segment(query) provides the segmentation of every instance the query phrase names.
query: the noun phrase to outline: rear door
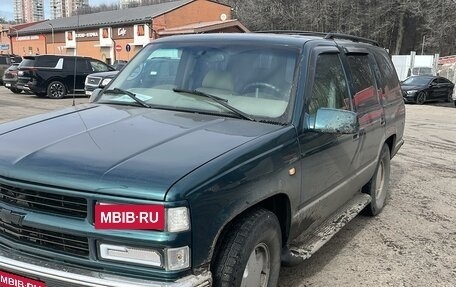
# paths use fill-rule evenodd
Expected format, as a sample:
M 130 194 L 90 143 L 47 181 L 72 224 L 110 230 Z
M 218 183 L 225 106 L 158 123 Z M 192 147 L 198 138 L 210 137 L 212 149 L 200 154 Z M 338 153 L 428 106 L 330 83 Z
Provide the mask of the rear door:
M 353 99 L 354 108 L 358 115 L 359 125 L 359 133 L 358 135 L 360 143 L 359 158 L 359 164 L 360 168 L 368 167 L 376 162 L 381 146 L 381 142 L 384 138 L 385 131 L 384 129 L 386 124 L 384 111 L 379 98 L 377 84 L 374 74 L 374 67 L 378 69 L 374 58 L 364 49 L 358 49 L 354 50 L 348 49 L 347 57 L 351 80 L 351 88 Z
M 88 61 L 86 58 L 76 57 L 69 57 L 65 59 L 64 63 L 65 77 L 65 83 L 69 89 L 69 91 L 73 91 L 73 88 L 75 93 L 83 93 L 84 89 L 85 79 L 88 74 L 92 73 L 92 70 Z
M 448 80 L 444 78 L 438 78 L 438 81 L 439 85 L 442 89 L 442 94 L 440 95 L 440 99 L 446 100 L 449 99 L 449 95 L 451 95 L 453 90 L 453 84 Z

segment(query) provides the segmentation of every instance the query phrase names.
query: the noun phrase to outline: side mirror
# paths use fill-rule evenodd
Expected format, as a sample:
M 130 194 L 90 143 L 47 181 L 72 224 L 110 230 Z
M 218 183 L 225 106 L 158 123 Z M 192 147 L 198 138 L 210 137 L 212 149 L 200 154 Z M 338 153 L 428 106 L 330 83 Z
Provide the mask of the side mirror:
M 101 88 L 98 88 L 94 90 L 91 95 L 89 99 L 89 102 L 92 103 L 96 101 L 99 97 L 100 93 L 102 90 Z
M 308 118 L 307 123 L 307 129 L 323 133 L 340 134 L 354 134 L 358 132 L 359 126 L 357 114 L 355 112 L 344 110 L 328 108 L 319 108 L 316 114 Z

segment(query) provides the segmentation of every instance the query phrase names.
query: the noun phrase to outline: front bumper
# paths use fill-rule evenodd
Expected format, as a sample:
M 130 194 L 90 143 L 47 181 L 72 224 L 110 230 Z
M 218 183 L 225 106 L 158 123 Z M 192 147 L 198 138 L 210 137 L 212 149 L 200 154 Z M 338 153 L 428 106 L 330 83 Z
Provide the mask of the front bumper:
M 11 89 L 12 88 L 17 88 L 17 80 L 11 79 L 3 79 L 3 85 L 7 88 Z
M 17 253 L 9 251 L 0 247 L 0 270 L 41 281 L 45 283 L 47 287 L 64 287 L 69 286 L 92 287 L 196 287 L 210 287 L 212 281 L 210 271 L 197 276 L 191 275 L 180 279 L 174 282 L 160 282 L 122 276 L 118 276 L 97 271 L 82 269 L 76 267 L 64 266 L 62 264 L 26 256 L 18 255 Z
M 404 102 L 408 103 L 412 103 L 416 102 L 416 93 L 408 94 L 404 92 L 403 95 Z

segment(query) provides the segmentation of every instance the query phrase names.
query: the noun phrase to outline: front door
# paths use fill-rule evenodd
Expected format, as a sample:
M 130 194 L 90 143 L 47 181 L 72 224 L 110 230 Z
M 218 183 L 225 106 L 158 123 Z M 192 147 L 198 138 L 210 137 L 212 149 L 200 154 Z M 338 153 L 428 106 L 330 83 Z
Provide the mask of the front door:
M 358 151 L 360 138 L 356 135 L 326 134 L 309 131 L 304 128 L 299 137 L 301 152 L 302 180 L 300 213 L 304 218 L 300 225 L 300 232 L 317 225 L 352 197 L 355 191 L 349 185 L 349 178 L 354 174 L 358 167 Z M 311 58 L 310 66 L 316 68 L 311 81 L 306 97 L 306 119 L 312 121 L 318 109 L 323 107 L 349 110 L 353 109 L 346 76 L 338 49 L 334 47 L 327 47 L 323 48 L 316 48 L 315 54 Z

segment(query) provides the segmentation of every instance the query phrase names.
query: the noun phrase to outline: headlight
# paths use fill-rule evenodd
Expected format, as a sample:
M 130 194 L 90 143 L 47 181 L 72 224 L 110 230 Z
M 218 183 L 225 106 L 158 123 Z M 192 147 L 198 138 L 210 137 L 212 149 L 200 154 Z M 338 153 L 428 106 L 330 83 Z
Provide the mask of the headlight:
M 164 268 L 167 270 L 173 271 L 185 269 L 190 267 L 190 248 L 187 246 L 175 248 L 169 248 L 161 251 L 145 248 L 99 243 L 98 246 L 100 259 L 131 263 Z M 164 253 L 164 259 L 162 254 L 162 253 Z
M 107 86 L 105 85 L 109 84 L 112 79 L 108 78 L 107 78 L 103 80 L 101 84 L 103 86 Z
M 162 261 L 162 257 L 158 251 L 151 249 L 140 248 L 100 243 L 99 246 L 99 252 L 100 258 L 105 259 L 125 262 L 134 263 L 159 267 L 163 267 Z
M 185 207 L 177 207 L 175 208 L 170 208 L 166 209 L 166 220 L 165 218 L 166 226 L 166 231 L 171 232 L 175 232 L 186 231 L 190 229 L 190 221 L 189 212 L 187 208 Z
M 417 92 L 419 90 L 410 90 L 405 92 L 410 95 L 411 94 L 413 94 Z

